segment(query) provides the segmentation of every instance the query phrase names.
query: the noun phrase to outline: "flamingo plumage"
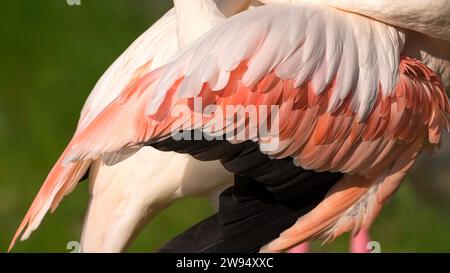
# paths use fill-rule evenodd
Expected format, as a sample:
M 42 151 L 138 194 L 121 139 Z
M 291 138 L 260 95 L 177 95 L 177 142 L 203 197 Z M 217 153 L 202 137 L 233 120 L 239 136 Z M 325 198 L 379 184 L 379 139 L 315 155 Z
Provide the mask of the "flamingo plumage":
M 338 174 L 320 203 L 303 215 L 277 238 L 262 248 L 263 252 L 279 252 L 321 235 L 330 240 L 344 232 L 368 229 L 386 201 L 392 196 L 422 150 L 439 144 L 442 130 L 448 129 L 449 104 L 443 87 L 448 85 L 448 59 L 440 59 L 430 51 L 409 42 L 410 36 L 428 34 L 433 43 L 447 43 L 450 33 L 428 22 L 421 22 L 418 27 L 371 13 L 367 10 L 352 10 L 352 5 L 332 7 L 326 6 L 340 1 L 322 1 L 318 4 L 312 4 L 307 1 L 260 1 L 268 5 L 246 11 L 227 19 L 215 9 L 211 1 L 175 1 L 179 22 L 171 37 L 185 45 L 182 49 L 172 46 L 171 54 L 155 42 L 155 48 L 170 56 L 156 65 L 154 59 L 164 58 L 149 50 L 147 58 L 140 58 L 140 63 L 116 79 L 122 83 L 113 91 L 103 87 L 101 95 L 90 97 L 73 139 L 50 174 L 18 231 L 16 238 L 24 231 L 23 238 L 27 237 L 39 224 L 48 209 L 55 209 L 65 194 L 70 192 L 92 163 L 99 160 L 111 165 L 128 160 L 146 145 L 158 146 L 181 127 L 170 127 L 180 121 L 172 113 L 177 106 L 186 106 L 194 116 L 191 104 L 195 97 L 224 109 L 229 105 L 275 105 L 280 107 L 278 134 L 263 138 L 255 134 L 246 138 L 262 145 L 269 140 L 280 140 L 276 149 L 263 151 L 275 161 L 289 158 L 299 169 Z M 199 28 L 191 32 L 186 18 L 194 12 L 205 11 L 205 7 L 214 11 L 210 20 L 198 22 Z M 207 122 L 228 123 L 220 117 L 208 116 L 205 121 L 190 124 L 189 130 L 205 130 Z M 98 84 L 108 84 L 117 74 L 111 73 Z M 137 226 L 147 216 L 143 213 L 132 222 Z M 234 132 L 229 128 L 216 126 L 215 131 Z M 95 99 L 102 105 L 93 107 Z M 240 0 L 238 12 L 244 8 Z M 450 7 L 444 3 L 440 11 Z M 354 14 L 359 13 L 374 19 Z

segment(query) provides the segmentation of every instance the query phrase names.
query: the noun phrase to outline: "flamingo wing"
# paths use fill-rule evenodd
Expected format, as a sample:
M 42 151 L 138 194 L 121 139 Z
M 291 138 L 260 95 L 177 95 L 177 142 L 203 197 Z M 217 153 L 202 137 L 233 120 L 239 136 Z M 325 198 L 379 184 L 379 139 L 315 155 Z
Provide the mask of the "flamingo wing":
M 198 96 L 205 97 L 214 95 L 211 99 L 217 105 L 239 103 L 277 104 L 276 99 L 301 103 L 308 108 L 316 109 L 321 100 L 326 100 L 327 108 L 320 111 L 338 116 L 342 112 L 348 110 L 357 122 L 365 120 L 382 98 L 391 96 L 400 79 L 400 55 L 404 41 L 404 34 L 392 27 L 355 15 L 313 5 L 289 5 L 273 4 L 242 13 L 227 20 L 210 31 L 202 39 L 178 53 L 174 61 L 155 71 L 144 75 L 125 89 L 114 104 L 97 116 L 97 120 L 78 137 L 68 161 L 90 158 L 136 145 L 170 134 L 170 128 L 166 124 L 175 119 L 167 118 L 176 105 L 188 103 L 189 99 Z M 291 133 L 301 126 L 282 127 Z M 112 139 L 109 134 L 113 131 L 122 134 Z M 247 94 L 260 94 L 245 101 Z M 263 92 L 273 89 L 278 92 Z M 309 137 L 303 133 L 303 140 Z M 156 126 L 146 125 L 152 123 Z

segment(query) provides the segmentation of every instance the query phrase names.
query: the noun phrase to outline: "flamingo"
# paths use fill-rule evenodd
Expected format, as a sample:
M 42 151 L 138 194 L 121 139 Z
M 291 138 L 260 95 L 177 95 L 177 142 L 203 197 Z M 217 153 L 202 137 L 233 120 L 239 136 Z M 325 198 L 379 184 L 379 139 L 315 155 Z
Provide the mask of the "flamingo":
M 95 170 L 113 168 L 135 157 L 149 145 L 161 150 L 188 152 L 201 160 L 220 160 L 234 175 L 236 185 L 250 178 L 253 190 L 256 181 L 276 194 L 276 200 L 281 202 L 286 192 L 278 192 L 257 175 L 239 175 L 243 165 L 229 166 L 222 159 L 246 148 L 260 156 L 254 146 L 275 139 L 280 140 L 279 146 L 272 150 L 263 150 L 267 166 L 282 166 L 286 170 L 324 180 L 327 185 L 290 193 L 310 195 L 315 200 L 303 205 L 291 227 L 278 226 L 272 233 L 284 232 L 277 238 L 271 234 L 270 242 L 260 251 L 279 252 L 319 236 L 332 240 L 344 232 L 368 229 L 386 201 L 393 195 L 420 152 L 425 148 L 433 149 L 440 141 L 441 131 L 448 128 L 448 99 L 444 92 L 444 86 L 449 86 L 449 55 L 443 55 L 439 48 L 449 43 L 450 35 L 448 16 L 449 4 L 439 0 L 429 7 L 428 1 L 418 1 L 415 7 L 379 0 L 381 6 L 349 1 L 263 1 L 266 5 L 242 12 L 227 19 L 213 1 L 208 0 L 174 1 L 176 10 L 149 30 L 150 37 L 138 40 L 133 49 L 123 55 L 102 78 L 87 102 L 74 137 L 52 170 L 21 225 L 11 245 L 22 234 L 24 240 L 36 229 L 47 211 L 56 208 L 63 197 L 70 192 L 90 166 L 95 176 Z M 279 135 L 247 136 L 253 143 L 223 141 L 197 145 L 191 142 L 174 144 L 169 137 L 180 128 L 169 127 L 178 120 L 171 114 L 177 106 L 189 106 L 196 97 L 223 108 L 227 105 L 247 104 L 279 106 Z M 116 232 L 127 239 L 110 248 L 121 249 L 126 246 L 152 212 L 139 210 L 149 206 L 128 207 L 127 201 L 105 200 L 117 203 L 117 214 L 135 225 Z M 206 119 L 189 125 L 191 130 L 206 130 L 206 121 L 219 122 L 219 117 L 210 116 Z M 163 209 L 169 199 L 164 195 L 165 185 L 161 184 L 154 197 Z M 166 43 L 151 36 L 165 32 L 170 27 L 169 37 L 180 44 Z M 204 178 L 196 180 L 207 167 L 200 167 L 186 180 L 194 179 L 194 185 L 202 184 Z M 108 179 L 104 179 L 103 186 L 94 185 L 93 200 L 109 186 Z M 147 53 L 129 67 L 126 58 L 138 52 Z M 231 10 L 242 11 L 249 1 L 234 1 Z M 254 241 L 258 249 L 268 238 Z M 424 10 L 429 13 L 426 20 L 419 16 Z M 191 161 L 190 157 L 182 155 L 182 162 Z M 222 152 L 221 157 L 208 151 Z M 298 178 L 297 184 L 309 182 Z M 207 166 L 205 162 L 195 162 L 201 166 Z M 179 156 L 172 151 L 170 158 Z M 177 167 L 169 167 L 174 174 Z M 148 50 L 135 50 L 141 46 Z

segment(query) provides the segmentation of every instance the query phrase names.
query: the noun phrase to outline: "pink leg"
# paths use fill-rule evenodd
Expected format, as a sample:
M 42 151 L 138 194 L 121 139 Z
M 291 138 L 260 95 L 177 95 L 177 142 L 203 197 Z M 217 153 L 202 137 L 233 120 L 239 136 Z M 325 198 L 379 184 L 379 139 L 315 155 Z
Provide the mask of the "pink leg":
M 308 242 L 301 244 L 293 248 L 288 251 L 290 253 L 306 253 L 310 252 L 310 247 Z
M 351 253 L 369 253 L 369 249 L 367 249 L 369 243 L 371 239 L 370 240 L 370 235 L 368 231 L 366 230 L 361 230 L 358 234 L 350 239 L 350 249 Z

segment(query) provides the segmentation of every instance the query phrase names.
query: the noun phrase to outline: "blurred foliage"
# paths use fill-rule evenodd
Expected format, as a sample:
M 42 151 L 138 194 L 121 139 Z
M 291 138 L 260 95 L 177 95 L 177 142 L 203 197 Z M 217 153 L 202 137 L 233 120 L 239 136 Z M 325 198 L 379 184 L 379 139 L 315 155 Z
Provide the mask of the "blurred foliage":
M 0 186 L 0 252 L 5 251 L 15 230 L 50 168 L 72 135 L 83 103 L 96 81 L 119 54 L 171 6 L 171 1 L 127 0 L 81 0 L 82 6 L 68 6 L 65 0 L 3 0 L 0 19 L 0 51 L 2 55 L 0 63 Z M 381 242 L 382 251 L 394 252 L 401 251 L 450 251 L 450 224 L 448 204 L 440 203 L 431 203 L 418 197 L 411 185 L 404 185 L 399 193 L 385 210 L 373 229 L 373 239 Z M 47 216 L 39 230 L 25 243 L 19 243 L 13 251 L 22 252 L 67 252 L 66 245 L 68 241 L 78 240 L 88 196 L 86 183 L 81 183 L 74 193 L 66 198 L 54 215 Z M 184 229 L 213 212 L 207 200 L 191 199 L 177 203 L 159 216 L 137 239 L 129 251 L 149 252 Z M 347 238 L 340 238 L 332 245 L 323 247 L 314 243 L 314 251 L 347 251 Z

